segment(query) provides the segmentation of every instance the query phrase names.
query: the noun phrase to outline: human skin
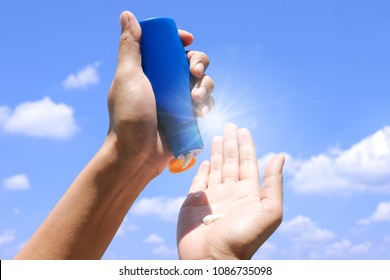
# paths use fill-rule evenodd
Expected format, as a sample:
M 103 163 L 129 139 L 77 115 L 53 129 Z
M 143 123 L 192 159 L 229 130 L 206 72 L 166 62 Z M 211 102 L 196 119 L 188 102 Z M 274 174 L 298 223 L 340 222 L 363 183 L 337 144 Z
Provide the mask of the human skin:
M 283 155 L 278 155 L 271 159 L 265 169 L 262 186 L 260 186 L 258 163 L 254 146 L 250 132 L 246 129 L 238 129 L 234 124 L 229 124 L 225 127 L 224 136 L 213 137 L 210 160 L 202 163 L 193 181 L 186 199 L 180 211 L 177 230 L 177 238 L 179 259 L 250 259 L 262 244 L 267 240 L 280 224 L 282 220 L 282 170 L 285 159 Z
M 149 81 L 142 71 L 140 49 L 141 29 L 135 16 L 129 12 L 123 12 L 120 17 L 121 34 L 116 72 L 108 94 L 108 107 L 110 120 L 108 132 L 104 142 L 99 150 L 74 181 L 46 219 L 16 256 L 15 259 L 100 259 L 107 248 L 132 204 L 148 183 L 161 173 L 171 159 L 172 154 L 163 136 L 158 129 L 154 94 Z M 214 86 L 211 78 L 204 74 L 209 62 L 207 55 L 200 52 L 192 51 L 188 53 L 191 74 L 198 79 L 191 93 L 198 113 L 207 114 L 214 104 L 211 95 Z M 179 29 L 179 34 L 184 46 L 190 45 L 193 40 L 192 34 Z

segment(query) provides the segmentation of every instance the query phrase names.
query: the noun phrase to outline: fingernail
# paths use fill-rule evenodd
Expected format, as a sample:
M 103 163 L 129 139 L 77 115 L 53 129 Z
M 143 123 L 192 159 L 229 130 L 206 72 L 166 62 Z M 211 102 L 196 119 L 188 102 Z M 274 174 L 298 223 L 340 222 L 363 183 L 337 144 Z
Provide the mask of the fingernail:
M 210 111 L 209 106 L 205 105 L 201 110 L 201 116 L 203 117 L 207 115 Z
M 199 63 L 195 66 L 195 70 L 200 74 L 203 75 L 204 71 L 204 67 L 203 63 Z
M 130 20 L 129 15 L 127 11 L 124 12 L 123 11 L 120 17 L 120 22 L 122 30 L 128 23 L 129 21 Z
M 280 154 L 280 156 L 282 164 L 282 168 L 283 168 L 286 160 L 286 158 L 285 154 Z
M 200 88 L 196 89 L 195 94 L 197 95 L 198 99 L 197 101 L 202 101 L 206 93 L 206 91 L 205 87 L 201 86 Z

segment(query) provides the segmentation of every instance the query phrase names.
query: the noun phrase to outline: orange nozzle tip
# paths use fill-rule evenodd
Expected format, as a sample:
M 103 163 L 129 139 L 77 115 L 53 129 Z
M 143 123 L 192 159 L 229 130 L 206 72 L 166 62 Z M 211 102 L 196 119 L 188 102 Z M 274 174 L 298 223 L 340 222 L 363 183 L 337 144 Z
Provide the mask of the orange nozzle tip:
M 193 166 L 194 166 L 196 162 L 196 158 L 194 156 L 186 167 L 183 167 L 184 161 L 176 158 L 171 159 L 168 166 L 170 172 L 176 174 L 176 173 L 180 173 L 189 169 Z

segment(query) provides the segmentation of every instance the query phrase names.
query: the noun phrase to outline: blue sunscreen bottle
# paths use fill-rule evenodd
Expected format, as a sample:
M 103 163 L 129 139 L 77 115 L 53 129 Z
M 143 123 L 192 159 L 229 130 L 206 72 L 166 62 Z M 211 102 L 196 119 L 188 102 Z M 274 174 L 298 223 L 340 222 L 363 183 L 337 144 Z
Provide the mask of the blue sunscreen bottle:
M 184 47 L 178 33 L 178 29 L 173 19 L 167 18 L 152 18 L 139 22 L 142 30 L 141 44 L 142 68 L 152 85 L 156 100 L 158 122 L 166 137 L 174 157 L 169 164 L 169 170 L 173 173 L 178 173 L 188 169 L 195 164 L 195 156 L 199 154 L 203 149 L 203 144 L 197 122 L 197 118 L 193 109 L 191 93 L 189 63 Z

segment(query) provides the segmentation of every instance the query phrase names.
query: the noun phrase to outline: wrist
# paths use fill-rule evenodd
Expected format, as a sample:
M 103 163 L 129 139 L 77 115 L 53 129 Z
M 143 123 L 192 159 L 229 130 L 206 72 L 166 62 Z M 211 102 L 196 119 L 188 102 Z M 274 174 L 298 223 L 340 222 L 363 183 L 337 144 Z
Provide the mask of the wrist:
M 180 260 L 234 260 L 240 260 L 251 259 L 249 258 L 244 258 L 246 257 L 241 258 L 235 255 L 231 252 L 232 253 L 226 253 L 222 252 L 217 249 L 211 246 L 204 250 L 198 250 L 195 252 L 191 250 L 189 249 L 191 248 L 178 248 L 178 256 Z
M 136 157 L 129 156 L 125 157 L 126 151 L 122 150 L 113 137 L 107 137 L 105 142 L 93 158 L 78 176 L 47 218 L 16 258 L 25 259 L 96 259 L 101 258 L 134 201 L 152 178 L 150 173 Z
M 133 192 L 136 188 L 141 190 L 153 179 L 159 174 L 151 167 L 148 159 L 148 155 L 144 152 L 136 151 L 131 148 L 127 143 L 123 143 L 113 134 L 108 134 L 103 145 L 99 151 L 104 159 L 106 163 L 117 177 L 128 184 L 126 188 L 130 188 Z

